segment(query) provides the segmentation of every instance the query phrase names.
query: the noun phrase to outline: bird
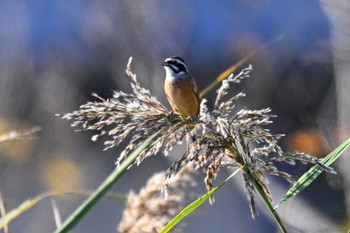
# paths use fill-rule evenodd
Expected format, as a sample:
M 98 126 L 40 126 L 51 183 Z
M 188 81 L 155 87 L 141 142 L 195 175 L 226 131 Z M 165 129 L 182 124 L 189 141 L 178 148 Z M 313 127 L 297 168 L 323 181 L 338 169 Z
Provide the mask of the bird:
M 181 116 L 194 117 L 198 115 L 199 109 L 199 103 L 200 105 L 198 90 L 195 80 L 188 70 L 185 63 L 184 59 L 179 56 L 172 56 L 165 59 L 161 64 L 165 68 L 166 74 L 164 85 L 165 94 L 166 94 L 168 101 L 172 108 L 171 113 L 175 113 Z

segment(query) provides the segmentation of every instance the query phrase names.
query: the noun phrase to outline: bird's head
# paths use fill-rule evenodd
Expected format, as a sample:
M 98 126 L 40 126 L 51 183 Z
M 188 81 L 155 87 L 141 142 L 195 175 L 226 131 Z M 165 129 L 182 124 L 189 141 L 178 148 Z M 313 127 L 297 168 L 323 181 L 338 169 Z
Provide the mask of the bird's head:
M 166 77 L 172 79 L 180 79 L 186 77 L 187 73 L 188 75 L 188 70 L 185 64 L 185 63 L 184 59 L 178 56 L 173 56 L 164 60 L 161 64 L 165 68 L 166 72 Z

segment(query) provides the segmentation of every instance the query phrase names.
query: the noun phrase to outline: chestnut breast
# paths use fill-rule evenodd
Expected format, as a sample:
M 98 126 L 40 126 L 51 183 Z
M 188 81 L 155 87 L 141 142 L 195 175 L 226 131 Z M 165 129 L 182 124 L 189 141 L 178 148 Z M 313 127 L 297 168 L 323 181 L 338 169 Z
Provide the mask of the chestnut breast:
M 192 77 L 188 76 L 189 77 L 179 79 L 171 80 L 166 80 L 164 86 L 166 95 L 171 106 L 175 112 L 181 115 L 190 116 L 194 116 L 198 114 L 199 108 L 199 100 L 196 83 Z

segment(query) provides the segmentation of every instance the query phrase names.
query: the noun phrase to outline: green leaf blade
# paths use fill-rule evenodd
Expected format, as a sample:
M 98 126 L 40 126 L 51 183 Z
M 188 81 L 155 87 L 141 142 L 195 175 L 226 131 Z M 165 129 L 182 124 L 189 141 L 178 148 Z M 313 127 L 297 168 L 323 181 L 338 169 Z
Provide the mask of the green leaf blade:
M 292 186 L 282 199 L 274 208 L 275 210 L 291 198 L 295 196 L 303 190 L 313 182 L 321 173 L 321 172 L 325 169 L 318 165 L 315 165 L 311 168 L 299 178 L 297 182 Z M 344 142 L 323 159 L 321 162 L 324 165 L 329 166 L 341 156 L 350 146 L 350 138 Z
M 217 192 L 227 181 L 237 174 L 240 170 L 241 169 L 238 169 L 233 173 L 221 184 L 199 198 L 190 204 L 185 208 L 168 223 L 160 232 L 161 233 L 166 233 L 168 232 L 175 226 L 184 218 L 194 211 L 195 210 L 201 205 L 211 196 Z
M 160 130 L 154 134 L 147 139 L 137 148 L 131 153 L 125 161 L 121 164 L 119 168 L 114 170 L 100 185 L 93 194 L 82 203 L 54 233 L 64 233 L 68 232 L 75 227 L 78 223 L 107 192 L 124 174 L 128 169 L 136 160 L 142 151 L 150 147 L 157 139 L 163 132 L 163 130 Z

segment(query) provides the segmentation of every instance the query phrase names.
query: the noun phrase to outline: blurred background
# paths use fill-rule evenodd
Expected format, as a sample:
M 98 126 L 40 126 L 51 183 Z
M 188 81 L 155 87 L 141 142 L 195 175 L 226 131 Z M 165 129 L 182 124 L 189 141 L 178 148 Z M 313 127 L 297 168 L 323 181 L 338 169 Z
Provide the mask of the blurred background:
M 165 73 L 159 63 L 168 56 L 179 55 L 184 58 L 200 89 L 204 88 L 220 73 L 266 42 L 283 37 L 262 50 L 244 64 L 242 68 L 252 64 L 254 69 L 252 76 L 240 85 L 232 88 L 232 94 L 242 89 L 248 94 L 236 106 L 252 109 L 271 108 L 278 117 L 271 128 L 273 132 L 286 134 L 280 144 L 285 150 L 306 152 L 321 157 L 328 153 L 349 136 L 350 94 L 350 4 L 347 0 L 321 1 L 252 0 L 191 1 L 81 0 L 64 1 L 60 0 L 4 1 L 0 6 L 0 134 L 13 130 L 21 130 L 39 126 L 43 129 L 35 135 L 37 139 L 14 141 L 0 144 L 0 189 L 8 209 L 14 208 L 24 201 L 46 191 L 55 189 L 74 190 L 93 190 L 114 168 L 114 164 L 122 147 L 104 152 L 102 140 L 94 144 L 90 139 L 93 133 L 76 133 L 67 122 L 55 117 L 56 113 L 71 112 L 87 101 L 93 100 L 91 94 L 95 92 L 104 97 L 111 97 L 113 90 L 130 91 L 129 81 L 125 74 L 126 65 L 129 57 L 134 57 L 133 68 L 142 84 L 169 108 L 163 89 Z M 279 212 L 287 224 L 290 232 L 344 232 L 349 226 L 350 194 L 349 152 L 335 166 L 340 175 L 336 176 L 323 175 L 300 195 L 281 208 Z M 187 220 L 184 232 L 276 232 L 276 226 L 262 204 L 258 209 L 260 214 L 255 220 L 251 219 L 247 201 L 240 180 L 235 179 L 231 186 L 227 185 L 216 196 L 216 204 L 203 206 Z M 103 199 L 72 232 L 115 232 L 124 207 L 123 203 Z M 166 158 L 161 154 L 148 159 L 138 167 L 133 167 L 112 190 L 126 195 L 130 189 L 138 190 L 153 173 L 166 170 L 170 163 L 180 155 L 175 152 Z M 9 224 L 11 232 L 51 232 L 56 228 L 51 203 L 48 198 Z M 66 195 L 54 199 L 64 219 L 86 198 L 79 196 Z M 272 195 L 277 203 L 290 185 L 278 179 L 271 178 Z M 298 178 L 308 166 L 284 167 Z M 202 175 L 197 175 L 198 185 L 193 191 L 199 195 L 205 192 Z M 218 183 L 228 176 L 229 171 L 222 171 Z M 213 91 L 206 96 L 210 105 L 215 95 Z

